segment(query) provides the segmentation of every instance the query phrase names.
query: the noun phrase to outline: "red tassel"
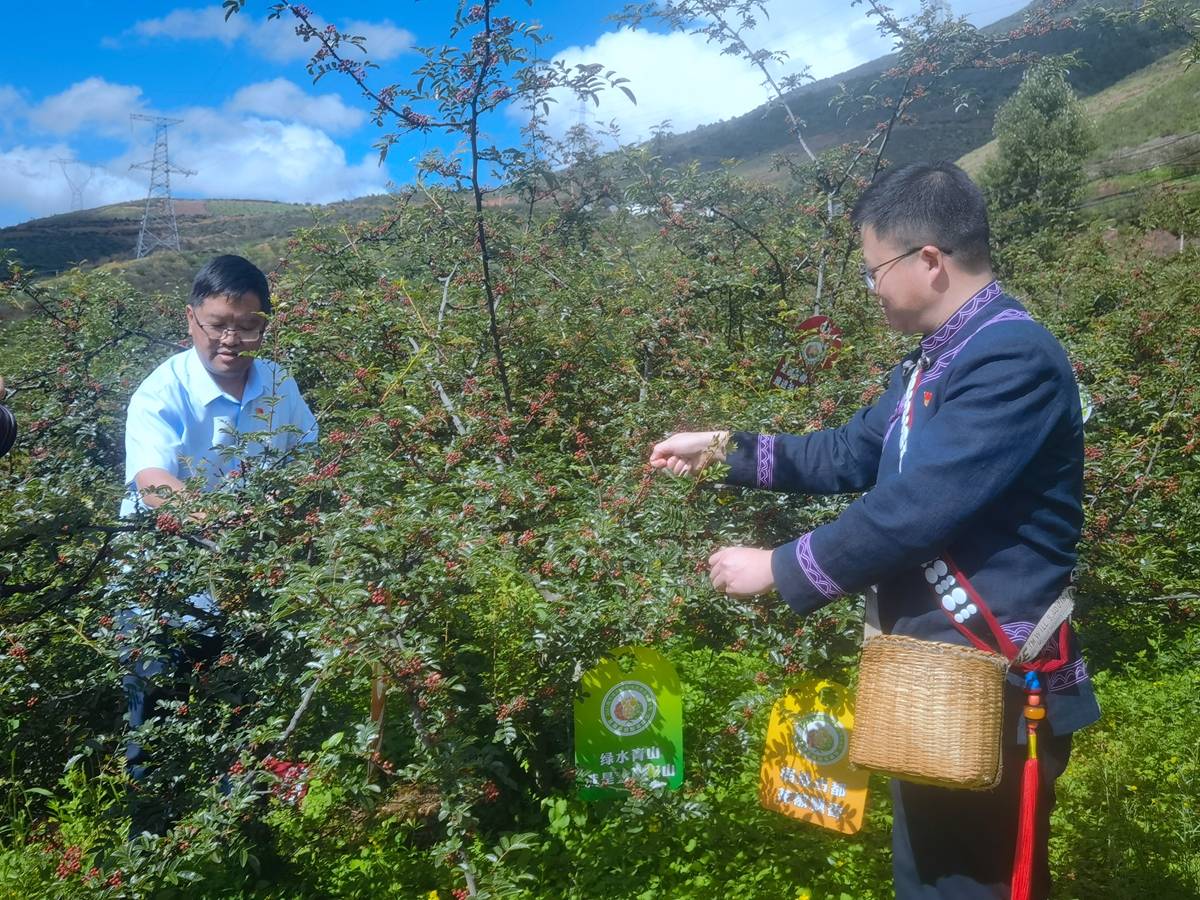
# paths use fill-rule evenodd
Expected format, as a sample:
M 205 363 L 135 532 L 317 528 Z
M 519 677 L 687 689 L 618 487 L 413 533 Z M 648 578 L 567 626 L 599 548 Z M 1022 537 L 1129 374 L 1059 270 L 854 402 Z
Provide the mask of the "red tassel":
M 1023 770 L 1020 803 L 1019 822 L 1012 880 L 1011 900 L 1030 900 L 1033 880 L 1033 864 L 1039 777 L 1037 751 L 1037 722 L 1031 719 L 1027 722 L 1028 754 Z

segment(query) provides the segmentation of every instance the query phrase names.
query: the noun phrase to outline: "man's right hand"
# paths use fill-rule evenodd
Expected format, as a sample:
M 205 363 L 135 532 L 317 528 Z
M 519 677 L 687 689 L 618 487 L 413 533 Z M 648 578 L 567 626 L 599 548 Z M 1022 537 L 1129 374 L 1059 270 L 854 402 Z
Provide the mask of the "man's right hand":
M 668 471 L 677 476 L 699 473 L 711 463 L 724 461 L 727 445 L 730 435 L 728 431 L 709 431 L 705 432 L 684 432 L 673 434 L 653 447 L 649 462 L 652 467 Z

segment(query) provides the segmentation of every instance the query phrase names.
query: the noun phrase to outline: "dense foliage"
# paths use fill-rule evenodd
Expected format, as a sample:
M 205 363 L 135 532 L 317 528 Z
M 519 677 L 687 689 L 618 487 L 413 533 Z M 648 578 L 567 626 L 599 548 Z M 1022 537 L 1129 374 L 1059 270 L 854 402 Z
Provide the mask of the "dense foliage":
M 17 271 L 3 292 L 33 315 L 3 331 L 3 365 L 24 430 L 19 449 L 0 465 L 0 720 L 6 769 L 0 776 L 0 887 L 32 897 L 252 896 L 889 897 L 888 802 L 877 783 L 865 831 L 844 840 L 762 811 L 755 796 L 759 754 L 771 703 L 801 677 L 852 675 L 861 611 L 851 599 L 800 620 L 769 599 L 746 604 L 713 594 L 704 571 L 709 552 L 725 543 L 772 546 L 837 513 L 841 499 L 791 498 L 652 477 L 645 463 L 651 442 L 672 429 L 731 425 L 798 432 L 839 424 L 877 395 L 906 342 L 886 332 L 858 277 L 844 212 L 875 160 L 853 146 L 819 158 L 782 191 L 716 173 L 669 169 L 647 149 L 602 158 L 577 134 L 549 173 L 512 154 L 529 191 L 484 208 L 480 179 L 424 181 L 373 223 L 300 229 L 271 273 L 276 311 L 264 352 L 295 374 L 323 429 L 319 447 L 300 459 L 243 466 L 218 492 L 183 492 L 151 516 L 119 520 L 125 403 L 138 382 L 184 338 L 181 296 L 143 296 L 113 276 L 79 274 L 49 290 Z M 1109 719 L 1081 738 L 1056 817 L 1061 897 L 1190 896 L 1200 887 L 1197 820 L 1196 596 L 1198 416 L 1196 250 L 1161 259 L 1141 253 L 1137 234 L 1088 233 L 1011 245 L 1001 255 L 1005 281 L 1066 343 L 1098 410 L 1089 428 L 1087 522 L 1080 619 Z M 654 645 L 677 664 L 685 687 L 685 788 L 665 795 L 638 786 L 624 799 L 586 805 L 575 796 L 570 713 L 581 672 L 620 644 Z M 179 623 L 187 598 L 206 590 L 219 600 L 215 645 L 185 660 L 144 741 L 155 767 L 137 786 L 124 775 L 121 677 L 132 658 L 188 643 Z M 815 296 L 845 334 L 837 363 L 794 392 L 769 386 Z M 166 834 L 126 840 L 131 806 L 161 817 Z M 454 26 L 476 32 L 493 21 L 470 10 Z M 475 95 L 500 89 L 480 75 Z

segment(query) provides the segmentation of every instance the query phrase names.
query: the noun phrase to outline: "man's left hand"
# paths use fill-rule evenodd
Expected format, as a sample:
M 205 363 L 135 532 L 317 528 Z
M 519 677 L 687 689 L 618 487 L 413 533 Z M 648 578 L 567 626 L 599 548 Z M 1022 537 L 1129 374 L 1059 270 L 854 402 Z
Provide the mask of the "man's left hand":
M 709 559 L 711 584 L 717 590 L 737 599 L 746 599 L 772 591 L 775 587 L 771 565 L 772 551 L 745 547 L 727 547 L 717 550 Z

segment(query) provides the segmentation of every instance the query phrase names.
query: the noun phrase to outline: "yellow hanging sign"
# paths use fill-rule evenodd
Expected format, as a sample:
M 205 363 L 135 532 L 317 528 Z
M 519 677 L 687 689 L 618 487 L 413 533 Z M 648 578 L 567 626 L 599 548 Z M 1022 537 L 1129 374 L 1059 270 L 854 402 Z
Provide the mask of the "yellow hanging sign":
M 764 751 L 760 779 L 760 801 L 764 807 L 794 818 L 846 834 L 853 834 L 861 828 L 866 807 L 868 771 L 852 768 L 848 756 L 850 734 L 854 723 L 852 696 L 846 688 L 829 681 L 813 681 L 801 685 L 782 697 L 773 708 Z

